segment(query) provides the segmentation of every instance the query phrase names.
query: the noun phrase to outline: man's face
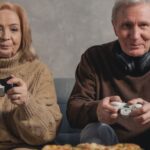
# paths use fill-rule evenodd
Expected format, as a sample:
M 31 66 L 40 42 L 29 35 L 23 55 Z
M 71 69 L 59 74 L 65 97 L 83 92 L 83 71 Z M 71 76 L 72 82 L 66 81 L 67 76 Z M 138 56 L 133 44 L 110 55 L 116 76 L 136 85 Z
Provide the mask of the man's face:
M 117 36 L 120 43 L 122 49 L 127 55 L 135 57 L 141 56 L 147 52 L 150 48 L 150 4 L 136 4 L 138 5 L 133 5 L 126 7 L 121 8 L 118 12 L 117 17 L 117 18 L 113 23 L 114 28 L 116 36 Z

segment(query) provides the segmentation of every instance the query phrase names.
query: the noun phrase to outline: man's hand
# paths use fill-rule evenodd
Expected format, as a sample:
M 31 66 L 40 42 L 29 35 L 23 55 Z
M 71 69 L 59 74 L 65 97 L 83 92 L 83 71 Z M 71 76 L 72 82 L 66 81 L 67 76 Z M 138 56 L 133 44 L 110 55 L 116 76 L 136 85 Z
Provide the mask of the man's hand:
M 140 133 L 150 128 L 150 103 L 140 98 L 135 98 L 137 99 L 133 99 L 128 102 L 128 104 L 134 104 L 138 103 L 142 104 L 142 107 L 134 110 L 131 112 L 130 116 L 125 118 L 121 117 L 119 119 L 119 123 L 130 131 L 136 133 Z
M 118 96 L 109 96 L 111 97 L 107 97 L 101 100 L 100 101 L 97 108 L 97 112 L 98 120 L 101 122 L 109 124 L 113 124 L 113 123 L 117 122 L 119 114 L 118 113 L 118 109 L 114 108 L 111 104 L 111 102 L 116 101 L 120 102 L 122 101 L 120 97 Z

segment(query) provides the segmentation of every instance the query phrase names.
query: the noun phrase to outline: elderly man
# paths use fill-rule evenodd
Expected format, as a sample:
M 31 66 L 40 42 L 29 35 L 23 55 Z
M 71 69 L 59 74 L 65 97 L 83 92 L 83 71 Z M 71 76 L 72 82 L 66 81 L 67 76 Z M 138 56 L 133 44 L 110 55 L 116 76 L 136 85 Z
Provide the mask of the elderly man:
M 146 149 L 150 149 L 150 144 L 148 140 L 150 136 L 150 84 L 150 11 L 150 2 L 145 0 L 117 0 L 113 8 L 112 15 L 112 22 L 116 36 L 118 37 L 118 40 L 98 46 L 94 46 L 88 49 L 83 55 L 76 71 L 76 81 L 68 103 L 67 112 L 68 119 L 73 128 L 74 127 L 83 128 L 81 135 L 81 142 L 94 142 L 107 145 L 111 145 L 120 142 L 130 142 L 138 144 Z M 135 109 L 138 103 L 140 106 Z

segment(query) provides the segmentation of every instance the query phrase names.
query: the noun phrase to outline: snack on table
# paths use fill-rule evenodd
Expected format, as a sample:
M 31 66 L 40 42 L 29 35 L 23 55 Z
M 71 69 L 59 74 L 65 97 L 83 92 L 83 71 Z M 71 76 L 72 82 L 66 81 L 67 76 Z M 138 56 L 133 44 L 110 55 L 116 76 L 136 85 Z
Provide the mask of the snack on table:
M 139 148 L 141 147 L 135 144 L 126 143 L 124 144 L 122 143 L 111 146 L 106 146 L 94 143 L 81 143 L 83 144 L 78 144 L 78 145 L 74 147 L 70 145 L 66 144 L 67 145 L 50 145 L 44 146 L 42 150 L 142 150 L 142 148 Z
M 75 149 L 75 150 L 78 150 L 77 148 L 79 148 L 79 149 L 80 150 L 106 150 L 106 146 L 100 145 L 101 144 L 91 143 L 92 144 L 88 143 L 81 143 L 83 144 L 79 144 L 75 147 Z
M 67 144 L 65 145 L 47 145 L 42 148 L 42 150 L 72 150 L 73 148 L 71 145 Z
M 108 150 L 143 150 L 141 147 L 135 144 L 130 143 L 126 143 L 124 144 L 118 144 L 111 146 L 109 146 Z

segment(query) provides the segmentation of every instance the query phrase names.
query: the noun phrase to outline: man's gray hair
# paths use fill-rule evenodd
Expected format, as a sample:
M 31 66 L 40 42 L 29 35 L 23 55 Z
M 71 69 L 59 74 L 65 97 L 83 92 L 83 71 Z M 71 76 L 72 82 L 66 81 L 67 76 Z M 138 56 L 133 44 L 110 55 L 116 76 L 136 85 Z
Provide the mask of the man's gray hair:
M 115 21 L 117 17 L 117 14 L 121 7 L 122 8 L 124 6 L 135 5 L 141 3 L 150 3 L 150 0 L 116 0 L 116 1 L 113 7 L 112 12 L 112 21 Z

